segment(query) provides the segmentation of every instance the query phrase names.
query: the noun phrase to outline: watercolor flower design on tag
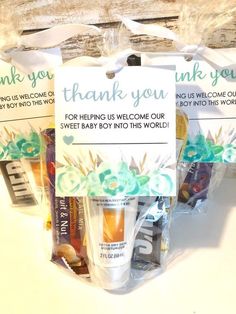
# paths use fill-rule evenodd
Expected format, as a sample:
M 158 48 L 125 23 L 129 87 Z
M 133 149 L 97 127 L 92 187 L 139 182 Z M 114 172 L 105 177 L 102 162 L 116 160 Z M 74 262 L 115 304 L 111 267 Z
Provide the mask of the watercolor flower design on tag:
M 41 139 L 40 135 L 32 128 L 30 132 L 27 134 L 20 133 L 16 134 L 14 132 L 10 132 L 8 129 L 4 128 L 6 133 L 0 137 L 0 160 L 13 160 L 23 158 L 34 158 L 39 156 L 41 152 L 42 148 Z
M 215 137 L 209 136 L 206 139 L 203 134 L 198 134 L 194 137 L 188 139 L 183 155 L 183 162 L 220 162 L 227 163 L 236 162 L 236 148 L 235 137 L 232 138 L 231 143 L 223 144 L 224 141 L 221 139 L 221 135 L 222 129 L 220 129 L 218 133 Z
M 145 168 L 145 161 L 147 157 L 146 154 L 138 166 L 133 160 L 131 165 L 124 161 L 112 164 L 104 161 L 98 156 L 93 156 L 91 152 L 89 152 L 91 163 L 90 169 L 84 167 L 81 161 L 77 162 L 71 157 L 64 157 L 68 164 L 58 168 L 57 169 L 57 189 L 61 195 L 70 196 L 80 196 L 84 195 L 91 196 L 108 196 L 112 197 L 122 195 L 170 195 L 174 193 L 175 186 L 173 182 L 174 173 L 174 169 L 160 168 L 153 172 L 149 171 Z

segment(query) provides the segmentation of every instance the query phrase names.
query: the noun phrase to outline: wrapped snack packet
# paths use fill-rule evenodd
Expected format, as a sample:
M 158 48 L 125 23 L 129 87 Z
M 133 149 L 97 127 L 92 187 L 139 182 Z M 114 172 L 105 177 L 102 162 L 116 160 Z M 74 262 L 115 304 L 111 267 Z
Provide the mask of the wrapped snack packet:
M 139 197 L 139 204 L 138 208 L 139 212 L 146 211 L 148 210 L 148 213 L 143 224 L 137 234 L 135 241 L 132 262 L 133 268 L 138 269 L 144 271 L 151 271 L 157 268 L 163 268 L 165 263 L 165 256 L 168 250 L 169 244 L 169 239 L 168 235 L 169 223 L 168 213 L 170 210 L 169 198 L 165 197 Z
M 1 156 L 0 165 L 1 173 L 10 197 L 11 205 L 18 208 L 19 210 L 29 214 L 39 214 L 39 209 L 38 204 L 41 204 L 41 200 L 43 187 L 41 181 L 41 169 L 39 153 L 41 145 L 41 139 L 33 129 L 29 137 L 23 137 L 19 134 L 16 134 L 8 129 L 3 123 L 0 123 L 2 147 L 3 153 Z M 32 160 L 34 163 L 35 168 L 32 168 Z
M 68 197 L 55 197 L 55 129 L 47 129 L 44 133 L 46 140 L 46 162 L 49 184 L 49 195 L 50 201 L 52 222 L 53 244 L 52 261 L 65 267 L 80 275 L 87 276 L 88 274 L 88 270 L 85 262 L 87 255 L 86 251 L 85 234 L 84 207 L 82 198 Z
M 166 196 L 164 197 L 139 197 L 139 204 L 138 208 L 140 212 L 148 210 L 148 213 L 143 224 L 137 234 L 135 241 L 135 245 L 132 262 L 133 264 L 133 268 L 141 272 L 134 272 L 133 276 L 140 279 L 142 273 L 149 270 L 149 275 L 150 277 L 165 269 L 166 263 L 167 265 L 170 238 L 169 240 L 169 231 L 171 219 L 171 215 L 176 203 L 176 198 Z M 176 115 L 176 147 L 177 145 L 176 153 L 177 161 L 181 160 L 183 149 L 187 139 L 188 125 L 188 120 L 186 114 L 177 108 Z
M 182 185 L 180 187 L 178 198 L 179 202 L 186 204 L 193 208 L 199 204 L 207 199 L 208 190 L 211 177 L 213 164 L 211 163 L 192 163 L 188 170 L 187 174 Z
M 0 166 L 1 172 L 11 199 L 13 206 L 32 206 L 37 205 L 37 201 L 34 195 L 26 172 L 23 167 L 21 160 L 7 160 L 5 161 L 0 161 Z

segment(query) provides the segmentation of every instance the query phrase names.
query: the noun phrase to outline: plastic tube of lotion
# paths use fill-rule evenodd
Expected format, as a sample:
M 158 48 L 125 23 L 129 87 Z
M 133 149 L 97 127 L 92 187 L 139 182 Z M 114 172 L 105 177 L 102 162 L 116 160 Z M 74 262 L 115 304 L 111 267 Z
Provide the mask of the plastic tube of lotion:
M 108 290 L 112 290 L 120 288 L 126 284 L 130 278 L 131 260 L 134 245 L 135 233 L 135 225 L 137 213 L 138 201 L 138 197 L 95 197 L 85 198 L 85 215 L 87 238 L 87 251 L 89 262 L 90 279 L 103 288 Z

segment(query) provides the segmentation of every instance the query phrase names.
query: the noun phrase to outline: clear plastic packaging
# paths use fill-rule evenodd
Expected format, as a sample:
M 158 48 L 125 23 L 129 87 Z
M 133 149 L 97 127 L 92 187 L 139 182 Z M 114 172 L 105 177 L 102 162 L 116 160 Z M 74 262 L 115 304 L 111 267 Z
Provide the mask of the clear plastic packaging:
M 236 163 L 232 163 L 227 165 L 226 174 L 225 176 L 229 178 L 235 178 L 236 176 Z
M 50 185 L 50 198 L 52 218 L 53 247 L 52 254 L 52 262 L 62 266 L 77 275 L 88 283 L 92 283 L 104 289 L 117 293 L 126 293 L 162 272 L 168 263 L 168 254 L 170 242 L 169 231 L 174 201 L 174 197 L 152 196 L 116 196 L 66 197 L 55 197 L 55 131 L 51 128 L 47 133 L 46 163 Z M 177 155 L 180 159 L 187 132 L 187 118 L 182 112 L 178 111 L 177 137 L 179 142 Z
M 1 83 L 1 92 L 0 107 L 1 111 L 0 134 L 0 166 L 2 177 L 9 195 L 9 206 L 17 207 L 17 210 L 28 214 L 44 216 L 43 207 L 43 194 L 45 183 L 42 179 L 44 169 L 42 157 L 43 147 L 41 135 L 41 131 L 52 119 L 53 90 L 51 69 L 61 63 L 59 50 L 50 49 L 42 51 L 37 51 L 40 58 L 44 58 L 44 65 L 51 70 L 45 71 L 31 70 L 32 64 L 37 63 L 36 51 L 25 51 L 21 43 L 21 32 L 19 29 L 18 21 L 10 5 L 1 5 L 1 14 L 0 19 L 1 27 L 0 56 L 2 85 Z M 26 72 L 22 72 L 20 64 L 24 64 L 23 69 L 30 69 Z M 15 63 L 17 59 L 19 68 Z M 44 104 L 48 102 L 48 106 Z
M 20 157 L 25 167 L 29 164 L 36 177 L 30 174 L 40 191 L 40 204 L 50 204 L 51 209 L 53 244 L 52 255 L 52 261 L 63 266 L 80 277 L 109 291 L 126 292 L 154 276 L 165 268 L 169 244 L 169 229 L 171 210 L 171 197 L 158 196 L 158 197 L 131 195 L 133 191 L 133 180 L 135 176 L 135 187 L 141 188 L 150 181 L 150 193 L 168 191 L 174 193 L 175 182 L 172 182 L 172 176 L 175 171 L 172 158 L 168 156 L 163 160 L 155 155 L 156 170 L 150 173 L 150 177 L 142 173 L 147 156 L 145 155 L 138 165 L 131 159 L 134 169 L 118 169 L 118 174 L 122 176 L 122 186 L 129 185 L 128 191 L 130 195 L 102 196 L 78 197 L 71 196 L 55 197 L 55 136 L 54 129 L 43 127 L 43 130 L 31 123 L 29 135 L 23 127 L 21 132 L 15 132 L 11 129 L 6 132 L 10 136 L 6 146 L 15 154 L 14 159 Z M 45 77 L 40 77 L 42 71 L 37 77 L 26 74 L 18 77 L 23 81 L 26 77 L 31 80 L 32 88 L 36 88 L 37 80 L 48 79 L 53 81 L 53 76 L 48 72 L 43 72 Z M 13 175 L 13 170 L 17 169 L 25 179 L 25 172 L 15 164 L 8 168 L 8 174 Z M 43 102 L 33 101 L 26 106 L 41 106 Z M 127 53 L 126 52 L 117 68 L 119 72 Z M 53 104 L 53 90 L 50 90 L 45 97 L 50 95 Z M 115 57 L 111 62 L 112 67 L 116 62 L 116 53 L 112 51 Z M 32 200 L 24 200 L 30 204 L 35 200 L 32 194 Z M 17 43 L 18 35 L 14 38 L 13 47 Z M 114 187 L 113 182 L 109 182 L 111 192 Z M 24 94 L 19 94 L 18 98 L 29 97 Z M 15 179 L 18 183 L 23 179 L 19 176 Z M 5 157 L 6 152 L 3 144 L 2 150 Z M 41 195 L 42 189 L 45 194 L 43 200 Z M 107 168 L 101 175 L 107 175 Z M 27 70 L 27 61 L 23 68 Z M 36 93 L 32 93 L 31 97 L 35 97 Z M 180 144 L 179 156 L 182 147 Z M 40 138 L 43 133 L 44 140 Z M 3 134 L 5 145 L 6 138 Z M 49 116 L 53 119 L 53 113 Z M 19 125 L 15 130 L 19 131 Z M 169 169 L 161 171 L 165 167 Z M 122 159 L 121 165 L 125 164 Z M 125 177 L 128 172 L 129 178 Z
M 47 195 L 46 167 L 44 157 L 44 142 L 42 138 L 42 132 L 54 122 L 54 69 L 62 63 L 61 51 L 58 47 L 61 42 L 81 32 L 87 33 L 92 32 L 98 33 L 99 29 L 94 26 L 75 24 L 60 25 L 50 29 L 26 35 L 21 34 L 19 19 L 15 9 L 17 5 L 8 3 L 10 1 L 5 1 L 0 6 L 0 24 L 1 28 L 0 49 L 1 83 L 0 90 L 1 94 L 0 101 L 1 120 L 0 125 L 0 166 L 2 177 L 9 195 L 9 203 L 23 212 L 30 214 L 36 214 L 40 216 L 47 216 L 48 201 Z M 51 222 L 48 220 L 48 228 Z
M 208 100 L 204 99 L 202 107 L 200 105 L 201 102 L 193 101 L 195 94 L 199 97 L 200 93 L 206 90 L 206 94 L 202 93 L 203 97 L 207 94 L 208 89 L 211 93 L 214 84 L 209 87 L 207 80 L 206 86 L 198 85 L 198 82 L 203 81 L 205 77 L 208 78 L 207 70 L 204 70 L 199 60 L 211 65 L 212 69 L 211 76 L 217 68 L 218 71 L 229 67 L 233 73 L 233 61 L 230 67 L 231 53 L 230 49 L 225 51 L 228 55 L 228 62 L 224 55 L 224 51 L 215 51 L 206 47 L 211 32 L 216 30 L 233 19 L 235 12 L 235 6 L 232 2 L 222 1 L 219 6 L 215 6 L 215 2 L 210 0 L 207 4 L 203 1 L 195 1 L 194 4 L 183 1 L 183 7 L 180 14 L 177 34 L 167 29 L 162 28 L 155 24 L 147 25 L 137 23 L 124 18 L 123 22 L 134 34 L 144 34 L 171 39 L 176 44 L 177 52 L 145 53 L 141 54 L 142 65 L 147 66 L 156 66 L 166 64 L 176 64 L 177 70 L 176 76 L 177 90 L 176 101 L 178 106 L 184 109 L 185 112 L 189 113 L 188 108 L 195 108 L 196 116 L 189 116 L 190 120 L 189 136 L 182 160 L 186 162 L 180 162 L 177 167 L 179 179 L 178 194 L 178 198 L 176 204 L 175 213 L 185 213 L 202 212 L 206 211 L 209 204 L 209 200 L 214 196 L 214 192 L 222 180 L 225 170 L 227 162 L 234 162 L 235 150 L 235 131 L 232 113 L 225 112 L 214 115 L 217 110 L 210 106 L 213 102 L 209 99 L 209 110 L 207 106 Z M 222 81 L 222 88 L 218 91 L 230 90 L 227 95 L 232 95 L 233 86 L 226 83 L 231 81 L 227 79 Z M 195 67 L 196 72 L 192 71 L 191 66 L 188 70 L 184 69 L 184 63 L 186 64 L 199 66 L 198 71 Z M 207 111 L 212 112 L 212 117 L 206 113 Z M 203 112 L 202 116 L 198 115 L 198 111 Z M 200 77 L 194 75 L 201 72 Z M 227 114 L 232 117 L 227 119 Z M 218 88 L 221 86 L 218 80 Z M 222 120 L 216 120 L 220 116 Z M 220 104 L 219 100 L 215 103 Z M 215 96 L 218 90 L 216 89 Z
M 220 185 L 226 171 L 227 165 L 222 163 L 184 163 L 180 162 L 178 166 L 179 185 L 178 190 L 177 204 L 174 210 L 175 214 L 206 212 L 208 205 L 209 201 L 214 198 L 214 192 L 218 187 Z
M 46 155 L 48 175 L 50 180 L 50 192 L 52 219 L 53 247 L 52 258 L 53 262 L 66 268 L 87 282 L 91 282 L 104 289 L 121 293 L 126 292 L 156 275 L 165 268 L 169 244 L 170 204 L 170 198 L 164 197 L 138 197 L 134 196 L 114 197 L 86 197 L 82 198 L 68 197 L 55 197 L 55 164 L 55 148 L 53 142 L 47 145 Z M 54 140 L 54 130 L 50 130 L 50 139 Z
M 49 188 L 47 197 L 49 201 L 51 210 L 53 247 L 52 250 L 52 261 L 63 266 L 80 275 L 87 276 L 88 272 L 87 266 L 85 262 L 87 255 L 86 251 L 85 238 L 84 207 L 83 198 L 67 197 L 55 197 L 55 129 L 52 128 L 45 131 L 44 135 L 46 148 L 45 153 L 46 166 L 48 179 L 48 184 Z
M 109 169 L 115 166 L 101 168 L 103 161 L 101 155 L 94 154 L 90 151 L 88 160 L 71 154 L 63 158 L 68 162 L 69 171 L 65 177 L 59 163 L 59 174 L 57 182 L 60 193 L 70 193 L 77 189 L 77 181 L 78 171 L 92 173 L 97 169 L 98 176 L 91 176 L 90 184 L 96 186 L 97 181 L 103 181 L 107 177 L 111 178 L 109 182 L 110 186 L 106 196 L 99 196 L 95 194 L 96 190 L 90 191 L 90 197 L 55 197 L 55 178 L 54 171 L 49 171 L 52 219 L 53 243 L 52 261 L 63 266 L 87 281 L 107 290 L 118 293 L 125 293 L 142 284 L 147 280 L 154 277 L 165 269 L 168 259 L 169 241 L 169 230 L 174 199 L 169 196 L 147 196 L 133 195 L 132 180 L 124 179 L 128 168 L 120 168 L 114 173 Z M 177 158 L 181 156 L 183 146 L 186 140 L 188 123 L 186 116 L 181 110 L 177 110 L 177 139 L 178 143 Z M 73 59 L 67 64 L 78 66 L 85 66 L 102 65 L 102 59 L 88 58 L 78 58 L 75 63 Z M 137 175 L 141 173 L 148 173 L 148 169 L 145 170 L 145 155 L 141 163 L 135 162 L 133 157 L 131 165 L 123 155 L 124 160 L 130 167 L 130 171 Z M 76 221 L 81 223 L 77 226 L 80 245 L 76 246 L 73 242 L 73 229 L 74 219 L 72 214 L 74 205 L 80 203 Z M 55 157 L 54 147 L 51 143 L 46 150 L 47 163 L 51 164 Z M 125 184 L 131 189 L 126 189 L 130 195 L 117 194 L 120 183 L 116 177 L 121 176 L 122 189 Z M 140 58 L 132 54 L 127 61 L 128 65 L 140 65 Z M 165 177 L 161 184 L 156 177 L 156 184 L 160 191 L 165 191 Z M 114 55 L 118 56 L 117 51 L 112 51 L 112 65 L 117 64 Z M 88 168 L 92 160 L 93 170 Z M 112 43 L 116 36 L 112 33 Z M 66 177 L 67 181 L 61 179 Z M 70 138 L 65 136 L 66 140 Z

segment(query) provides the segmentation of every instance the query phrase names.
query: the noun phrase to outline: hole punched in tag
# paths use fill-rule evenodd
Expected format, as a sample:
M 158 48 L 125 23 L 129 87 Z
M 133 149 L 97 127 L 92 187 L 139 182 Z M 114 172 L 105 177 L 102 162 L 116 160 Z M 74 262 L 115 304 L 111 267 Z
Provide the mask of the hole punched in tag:
M 131 55 L 127 58 L 127 62 L 128 66 L 141 66 L 141 57 L 138 56 L 134 54 L 132 55 Z
M 137 56 L 133 54 L 131 55 L 127 58 L 127 62 L 126 60 L 128 66 L 141 66 L 141 57 Z M 116 73 L 115 71 L 108 71 L 107 70 L 106 75 L 108 79 L 113 79 L 115 77 Z
M 191 55 L 185 55 L 184 57 L 185 61 L 189 62 L 193 60 L 193 56 Z
M 107 71 L 106 73 L 106 77 L 109 79 L 111 79 L 115 78 L 115 72 L 113 71 Z

